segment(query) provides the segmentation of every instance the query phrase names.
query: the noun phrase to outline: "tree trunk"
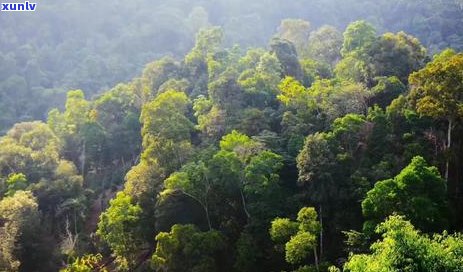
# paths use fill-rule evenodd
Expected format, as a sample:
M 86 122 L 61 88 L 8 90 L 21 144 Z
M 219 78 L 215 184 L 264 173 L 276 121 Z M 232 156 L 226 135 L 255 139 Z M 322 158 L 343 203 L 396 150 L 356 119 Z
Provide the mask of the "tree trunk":
M 244 195 L 242 190 L 240 188 L 240 192 L 242 201 L 243 208 L 245 213 L 247 217 L 247 218 L 251 218 L 250 214 L 247 209 Z
M 205 211 L 206 219 L 208 224 L 209 230 L 212 230 L 212 228 L 209 215 L 207 199 L 206 199 L 204 203 L 194 196 L 184 191 L 180 191 L 180 192 L 196 201 L 196 202 L 200 204 L 200 205 L 203 209 Z
M 78 233 L 77 230 L 77 212 L 75 207 L 74 209 L 74 229 L 75 235 L 76 237 Z
M 314 252 L 314 257 L 315 265 L 318 272 L 319 270 L 319 266 L 317 252 L 316 246 L 313 248 Z
M 448 183 L 449 171 L 449 160 L 450 162 L 449 154 L 451 146 L 451 132 L 452 134 L 453 123 L 451 119 L 449 119 L 448 122 L 447 141 L 446 152 L 446 166 L 445 175 L 445 179 Z
M 323 214 L 322 205 L 320 205 L 320 215 L 319 213 L 320 221 L 320 257 L 320 261 L 323 257 L 323 220 L 322 218 Z
M 85 169 L 86 153 L 86 142 L 84 139 L 83 143 L 83 147 L 82 149 L 81 160 L 82 158 L 81 164 L 82 178 L 85 180 Z M 84 180 L 84 184 L 85 182 Z
M 207 206 L 204 207 L 204 208 L 206 215 L 206 217 L 208 225 L 210 232 L 212 229 L 211 223 L 210 221 L 209 212 Z

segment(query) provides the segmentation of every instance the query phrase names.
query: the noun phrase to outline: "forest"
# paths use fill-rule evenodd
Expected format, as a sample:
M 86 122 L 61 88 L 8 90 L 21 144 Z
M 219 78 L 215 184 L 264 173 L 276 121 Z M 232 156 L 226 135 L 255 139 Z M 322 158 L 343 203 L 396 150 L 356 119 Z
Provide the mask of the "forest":
M 35 14 L 0 13 L 0 271 L 49 272 L 133 271 L 204 272 L 266 271 L 323 272 L 463 271 L 463 0 L 432 1 L 302 0 L 290 1 L 197 0 L 147 1 L 50 1 L 38 4 Z

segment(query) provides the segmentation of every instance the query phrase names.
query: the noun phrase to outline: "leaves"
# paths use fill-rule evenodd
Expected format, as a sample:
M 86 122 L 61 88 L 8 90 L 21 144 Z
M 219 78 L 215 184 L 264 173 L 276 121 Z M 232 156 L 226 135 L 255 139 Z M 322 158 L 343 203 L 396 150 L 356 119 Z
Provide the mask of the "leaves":
M 152 267 L 158 271 L 183 271 L 187 270 L 194 271 L 219 271 L 219 264 L 216 257 L 219 252 L 225 248 L 225 241 L 223 236 L 220 232 L 212 230 L 207 232 L 201 232 L 193 225 L 173 225 L 170 232 L 161 232 L 156 237 L 157 244 L 155 253 L 152 256 L 151 261 Z
M 285 258 L 288 263 L 295 264 L 302 264 L 313 251 L 316 252 L 317 242 L 317 238 L 320 227 L 317 214 L 313 207 L 304 207 L 298 212 L 297 221 L 296 223 L 287 218 L 277 218 L 272 221 L 270 231 L 269 229 L 270 235 L 273 241 L 278 244 L 285 244 Z
M 460 253 L 463 246 L 463 238 L 460 234 L 452 235 L 444 234 L 431 237 L 422 234 L 408 221 L 403 217 L 395 215 L 389 217 L 386 221 L 382 223 L 377 227 L 376 232 L 382 235 L 382 239 L 374 243 L 371 247 L 372 254 L 365 254 L 351 255 L 348 262 L 344 265 L 344 271 L 354 272 L 377 271 L 460 271 L 463 263 Z
M 409 95 L 409 99 L 416 108 L 418 113 L 435 118 L 444 118 L 448 120 L 454 120 L 462 115 L 463 111 L 463 105 L 461 99 L 461 94 L 463 91 L 463 75 L 460 73 L 463 68 L 463 54 L 457 54 L 453 51 L 449 49 L 436 56 L 433 61 L 427 64 L 426 67 L 419 71 L 414 73 L 410 77 L 410 82 L 412 89 Z
M 362 203 L 362 210 L 365 217 L 374 222 L 379 222 L 388 216 L 396 213 L 407 216 L 418 228 L 427 231 L 438 230 L 446 225 L 446 185 L 436 168 L 428 165 L 422 157 L 417 156 L 412 159 L 411 163 L 398 174 L 395 178 L 377 182 L 372 190 L 368 192 L 366 197 Z
M 142 243 L 139 239 L 139 234 L 136 229 L 142 211 L 140 206 L 132 204 L 132 200 L 131 197 L 123 192 L 119 192 L 114 199 L 110 201 L 110 206 L 105 212 L 100 215 L 100 220 L 98 224 L 97 234 L 107 243 L 114 253 L 119 268 L 124 271 L 130 270 L 136 263 L 137 259 L 137 251 Z

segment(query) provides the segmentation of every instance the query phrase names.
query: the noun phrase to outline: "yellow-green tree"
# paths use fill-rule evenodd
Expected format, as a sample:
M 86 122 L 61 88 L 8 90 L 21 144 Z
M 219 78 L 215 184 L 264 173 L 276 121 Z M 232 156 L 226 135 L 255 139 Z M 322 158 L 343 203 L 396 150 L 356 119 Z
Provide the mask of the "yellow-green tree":
M 288 263 L 295 264 L 302 264 L 312 252 L 314 255 L 314 261 L 317 271 L 319 262 L 317 251 L 317 238 L 321 228 L 317 213 L 313 207 L 303 207 L 298 213 L 296 221 L 292 221 L 287 218 L 277 218 L 272 221 L 270 230 L 269 230 L 272 240 L 276 243 L 281 245 L 284 244 L 285 258 Z
M 452 144 L 452 132 L 458 121 L 463 115 L 463 53 L 456 54 L 453 50 L 448 49 L 435 56 L 432 62 L 428 63 L 424 68 L 412 74 L 409 79 L 412 88 L 409 95 L 409 99 L 412 105 L 419 114 L 441 120 L 447 121 L 447 134 L 446 149 L 450 151 Z M 448 180 L 449 174 L 449 157 L 447 157 L 445 179 Z

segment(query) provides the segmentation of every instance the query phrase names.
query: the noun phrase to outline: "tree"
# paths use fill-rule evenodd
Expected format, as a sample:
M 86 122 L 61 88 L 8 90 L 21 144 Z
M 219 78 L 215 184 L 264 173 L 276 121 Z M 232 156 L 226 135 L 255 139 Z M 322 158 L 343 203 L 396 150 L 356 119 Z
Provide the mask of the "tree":
M 210 191 L 212 187 L 211 181 L 208 177 L 208 171 L 203 161 L 198 163 L 191 163 L 183 167 L 181 172 L 177 172 L 170 175 L 164 182 L 164 191 L 160 192 L 161 200 L 169 195 L 180 193 L 189 197 L 198 203 L 204 210 L 209 230 L 212 230 L 211 220 L 210 220 L 208 199 Z
M 21 173 L 15 174 L 17 173 L 13 173 L 9 175 L 7 181 L 6 179 L 7 188 L 7 192 L 4 194 L 7 196 L 13 196 L 17 190 L 18 191 L 24 190 L 27 188 L 28 184 L 27 179 L 25 175 Z
M 331 26 L 325 25 L 314 31 L 310 35 L 308 42 L 308 56 L 318 61 L 324 62 L 328 64 L 332 67 L 341 59 L 341 53 L 340 53 L 343 42 L 343 37 L 341 33 L 335 28 Z
M 201 95 L 196 99 L 195 99 L 193 104 L 193 108 L 195 112 L 195 116 L 197 119 L 197 123 L 196 128 L 200 130 L 205 136 L 214 140 L 217 141 L 224 135 L 227 128 L 226 125 L 226 112 L 215 105 L 213 103 L 210 99 L 208 99 Z
M 368 58 L 368 51 L 372 44 L 376 39 L 376 31 L 373 26 L 365 21 L 356 21 L 348 25 L 344 33 L 343 32 L 344 40 L 343 45 L 341 50 L 342 60 L 336 65 L 335 72 L 338 77 L 356 82 L 360 82 L 365 84 L 370 87 L 373 79 L 370 64 Z
M 352 54 L 343 57 L 340 62 L 339 61 L 335 67 L 334 72 L 337 77 L 341 79 L 348 80 L 365 84 L 366 83 L 370 83 L 371 77 L 371 72 L 369 67 L 367 63 L 361 59 L 360 59 Z
M 97 235 L 101 237 L 109 246 L 113 252 L 118 268 L 126 272 L 136 266 L 138 250 L 143 242 L 139 240 L 139 234 L 137 230 L 139 226 L 139 217 L 142 211 L 140 206 L 132 204 L 132 200 L 131 197 L 123 192 L 119 192 L 114 199 L 110 200 L 110 206 L 105 212 L 100 215 L 100 220 L 98 224 Z
M 220 271 L 219 260 L 220 253 L 226 248 L 225 238 L 220 232 L 213 230 L 206 232 L 201 232 L 193 225 L 173 225 L 170 232 L 161 232 L 156 237 L 157 245 L 156 250 L 152 256 L 151 261 L 152 267 L 158 271 L 171 271 L 175 272 L 188 271 L 202 272 L 211 271 Z
M 234 71 L 227 71 L 220 75 L 217 79 L 213 81 L 208 84 L 208 89 L 209 97 L 211 100 L 217 107 L 226 112 L 228 119 L 236 115 L 236 110 L 242 108 L 244 103 L 243 100 L 243 90 L 240 86 L 237 81 L 237 76 Z
M 189 134 L 191 127 L 191 123 L 185 115 L 189 102 L 187 96 L 181 92 L 170 90 L 159 95 L 151 102 L 146 104 L 144 107 L 140 117 L 143 122 L 143 126 L 142 135 L 150 134 L 156 137 L 160 137 L 177 141 L 181 141 L 189 138 Z
M 310 104 L 311 100 L 310 94 L 307 89 L 294 78 L 292 77 L 285 77 L 278 86 L 281 92 L 277 97 L 286 107 L 301 111 L 307 110 Z
M 302 187 L 302 191 L 307 202 L 317 206 L 320 212 L 320 216 L 323 220 L 323 235 L 330 237 L 331 243 L 324 244 L 320 242 L 321 251 L 333 252 L 334 248 L 339 248 L 342 237 L 340 230 L 344 229 L 357 228 L 363 223 L 359 217 L 360 211 L 358 204 L 362 199 L 366 190 L 370 188 L 368 176 L 361 169 L 365 167 L 365 172 L 371 173 L 371 165 L 365 166 L 369 138 L 372 124 L 368 122 L 363 115 L 349 114 L 342 118 L 338 118 L 333 122 L 331 130 L 326 132 L 317 132 L 307 136 L 296 160 L 299 173 L 298 185 Z
M 282 20 L 278 29 L 277 37 L 282 39 L 287 40 L 293 43 L 298 53 L 301 54 L 306 48 L 307 43 L 310 32 L 310 23 L 301 19 L 285 19 Z
M 191 149 L 190 137 L 190 133 L 193 129 L 193 125 L 189 119 L 185 116 L 189 103 L 189 101 L 185 93 L 171 90 L 158 95 L 153 101 L 144 105 L 140 119 L 143 124 L 142 131 L 144 152 L 143 150 L 142 158 L 158 165 L 163 168 L 168 175 L 179 168 L 188 157 Z
M 144 83 L 148 86 L 149 92 L 148 98 L 153 98 L 158 92 L 159 87 L 163 84 L 170 79 L 175 79 L 179 77 L 180 71 L 180 66 L 173 59 L 168 57 L 165 57 L 161 59 L 150 63 L 146 65 L 143 71 L 143 80 L 147 83 Z
M 282 93 L 276 97 L 290 110 L 296 113 L 297 118 L 301 120 L 297 123 L 302 123 L 306 122 L 315 127 L 315 131 L 319 128 L 327 127 L 335 119 L 350 113 L 356 113 L 358 114 L 366 112 L 368 93 L 363 85 L 344 80 L 328 79 L 319 79 L 314 82 L 311 87 L 307 89 L 291 77 L 288 77 L 281 81 L 279 87 Z M 303 133 L 306 134 L 305 130 Z
M 19 123 L 9 130 L 6 136 L 0 138 L 0 173 L 6 176 L 17 173 L 23 173 L 30 182 L 36 182 L 43 178 L 51 178 L 55 169 L 59 162 L 61 149 L 59 140 L 50 128 L 44 123 L 36 121 L 37 122 L 29 122 Z
M 332 68 L 329 64 L 324 61 L 312 59 L 310 58 L 305 58 L 300 61 L 304 73 L 303 84 L 304 86 L 308 86 L 309 87 L 318 79 L 324 79 L 331 78 L 333 73 Z
M 447 221 L 446 184 L 435 167 L 428 166 L 425 160 L 418 156 L 413 158 L 410 164 L 406 167 L 394 178 L 377 182 L 372 190 L 368 192 L 366 197 L 362 203 L 362 210 L 364 215 L 368 220 L 364 225 L 365 231 L 372 231 L 377 223 L 385 219 L 386 217 L 395 213 L 406 216 L 415 226 L 424 231 L 435 231 L 441 229 L 445 226 Z
M 317 218 L 317 213 L 313 207 L 303 207 L 298 213 L 296 223 L 286 218 L 277 218 L 273 220 L 269 231 L 272 239 L 275 242 L 281 244 L 285 243 L 285 255 L 286 261 L 292 264 L 303 264 L 307 257 L 313 252 L 315 260 L 315 265 L 318 271 L 317 237 L 320 230 L 320 224 Z
M 378 83 L 371 89 L 372 95 L 369 104 L 372 105 L 378 104 L 377 105 L 384 109 L 391 104 L 392 101 L 400 95 L 405 93 L 407 89 L 406 87 L 397 77 L 393 76 L 394 77 L 383 77 L 378 79 Z
M 448 122 L 446 149 L 450 152 L 452 145 L 452 131 L 456 124 L 457 120 L 463 116 L 463 101 L 462 97 L 463 89 L 463 76 L 461 72 L 463 68 L 463 53 L 457 54 L 452 50 L 448 49 L 435 56 L 433 61 L 429 63 L 422 69 L 410 75 L 409 81 L 412 87 L 409 96 L 409 100 L 419 114 L 437 119 L 442 119 Z M 445 175 L 447 181 L 449 177 L 449 170 L 450 158 L 447 156 Z
M 138 205 L 143 208 L 138 222 L 139 230 L 138 236 L 145 240 L 151 240 L 156 232 L 156 219 L 154 215 L 157 208 L 158 199 L 157 198 L 162 189 L 163 181 L 165 178 L 164 170 L 158 164 L 142 158 L 138 164 L 134 166 L 126 173 L 124 187 L 124 193 L 132 198 L 133 203 Z
M 224 151 L 237 153 L 236 154 L 240 157 L 243 162 L 245 162 L 253 155 L 254 155 L 261 150 L 261 146 L 257 142 L 253 141 L 250 137 L 235 130 L 232 131 L 232 132 L 226 135 L 221 139 L 220 144 L 220 149 Z
M 79 129 L 88 119 L 87 115 L 89 108 L 89 102 L 85 98 L 83 90 L 75 90 L 67 92 L 67 98 L 65 108 L 66 106 L 66 110 L 64 113 L 64 119 L 66 123 L 67 127 L 66 128 L 66 132 L 70 134 L 77 134 Z M 54 127 L 51 128 L 54 129 Z
M 426 49 L 420 44 L 419 40 L 414 37 L 403 32 L 400 32 L 396 34 L 390 33 L 386 33 L 377 39 L 369 46 L 367 51 L 368 57 L 368 62 L 371 67 L 372 77 L 383 76 L 389 77 L 394 76 L 398 77 L 402 82 L 407 83 L 408 76 L 413 72 L 422 68 L 426 60 Z
M 67 221 L 71 222 L 73 227 L 73 234 L 78 236 L 78 228 L 79 224 L 84 222 L 86 209 L 86 204 L 87 198 L 84 192 L 83 183 L 83 177 L 78 174 L 77 169 L 72 162 L 61 160 L 55 170 L 53 176 L 46 179 L 43 179 L 39 182 L 30 186 L 37 198 L 42 212 L 54 219 L 55 223 L 51 226 L 56 231 L 66 231 L 66 227 Z
M 246 95 L 250 97 L 248 104 L 261 108 L 268 106 L 275 100 L 275 97 L 278 92 L 278 83 L 280 82 L 281 70 L 281 66 L 278 60 L 274 54 L 264 53 L 260 58 L 255 67 L 246 70 L 241 73 L 238 79 L 238 83 L 243 87 Z
M 48 117 L 47 124 L 63 143 L 63 150 L 66 157 L 77 165 L 84 176 L 85 175 L 86 161 L 86 139 L 83 130 L 90 121 L 89 117 L 90 103 L 85 98 L 84 92 L 81 90 L 73 90 L 68 92 L 65 106 L 65 110 L 62 114 L 58 109 L 54 109 L 49 112 Z
M 41 235 L 44 235 L 41 230 L 40 223 L 40 216 L 36 199 L 30 191 L 17 191 L 14 195 L 3 198 L 0 202 L 0 222 L 2 222 L 0 229 L 0 269 L 7 271 L 28 271 L 38 269 L 38 271 L 46 271 L 50 259 L 40 259 L 51 257 L 50 253 L 44 245 Z
M 119 162 L 118 166 L 122 164 L 123 168 L 126 169 L 129 162 L 134 162 L 139 154 L 141 146 L 141 137 L 140 133 L 141 127 L 139 119 L 141 109 L 142 99 L 135 92 L 135 84 L 118 84 L 114 88 L 100 96 L 93 102 L 93 106 L 91 112 L 93 116 L 93 121 L 104 129 L 106 145 L 106 150 L 108 160 L 112 161 L 116 160 Z
M 194 47 L 192 50 L 185 58 L 186 63 L 192 63 L 196 61 L 205 61 L 208 56 L 218 51 L 223 41 L 223 30 L 219 27 L 210 27 L 208 28 L 204 28 L 199 31 L 196 36 L 196 42 Z
M 382 239 L 372 244 L 370 248 L 371 254 L 351 254 L 348 261 L 344 266 L 344 271 L 351 272 L 396 271 L 460 271 L 463 266 L 463 260 L 460 255 L 463 251 L 463 238 L 461 234 L 448 235 L 446 232 L 429 237 L 416 230 L 413 225 L 402 216 L 395 215 L 389 217 L 376 228 L 376 232 L 382 235 Z
M 279 38 L 273 38 L 270 43 L 271 53 L 274 53 L 278 59 L 281 65 L 282 69 L 282 77 L 286 76 L 290 76 L 295 78 L 301 80 L 303 76 L 303 72 L 298 59 L 298 55 L 295 46 L 290 42 L 286 40 L 283 40 Z
M 308 90 L 312 98 L 311 105 L 322 119 L 326 119 L 325 123 L 329 124 L 336 119 L 344 116 L 348 114 L 361 114 L 367 112 L 367 100 L 369 95 L 366 89 L 362 84 L 354 83 L 344 80 L 338 80 L 334 79 L 330 80 L 326 79 L 322 79 L 314 82 Z
M 103 258 L 101 254 L 88 254 L 81 257 L 77 257 L 72 263 L 68 264 L 66 268 L 65 268 L 59 271 L 62 272 L 91 272 L 96 270 L 97 269 L 102 272 L 107 272 L 107 268 L 102 268 L 101 269 L 100 264 Z
M 244 186 L 244 192 L 249 194 L 264 195 L 277 185 L 279 180 L 279 176 L 278 173 L 281 169 L 283 165 L 283 160 L 282 156 L 276 154 L 270 151 L 265 150 L 256 155 L 251 158 L 249 162 L 246 166 L 244 170 L 246 180 Z
M 344 38 L 343 45 L 341 51 L 342 56 L 345 57 L 352 53 L 357 54 L 362 53 L 362 51 L 366 49 L 375 39 L 376 35 L 376 31 L 372 25 L 365 21 L 361 20 L 360 21 L 356 21 L 349 24 L 343 34 Z

